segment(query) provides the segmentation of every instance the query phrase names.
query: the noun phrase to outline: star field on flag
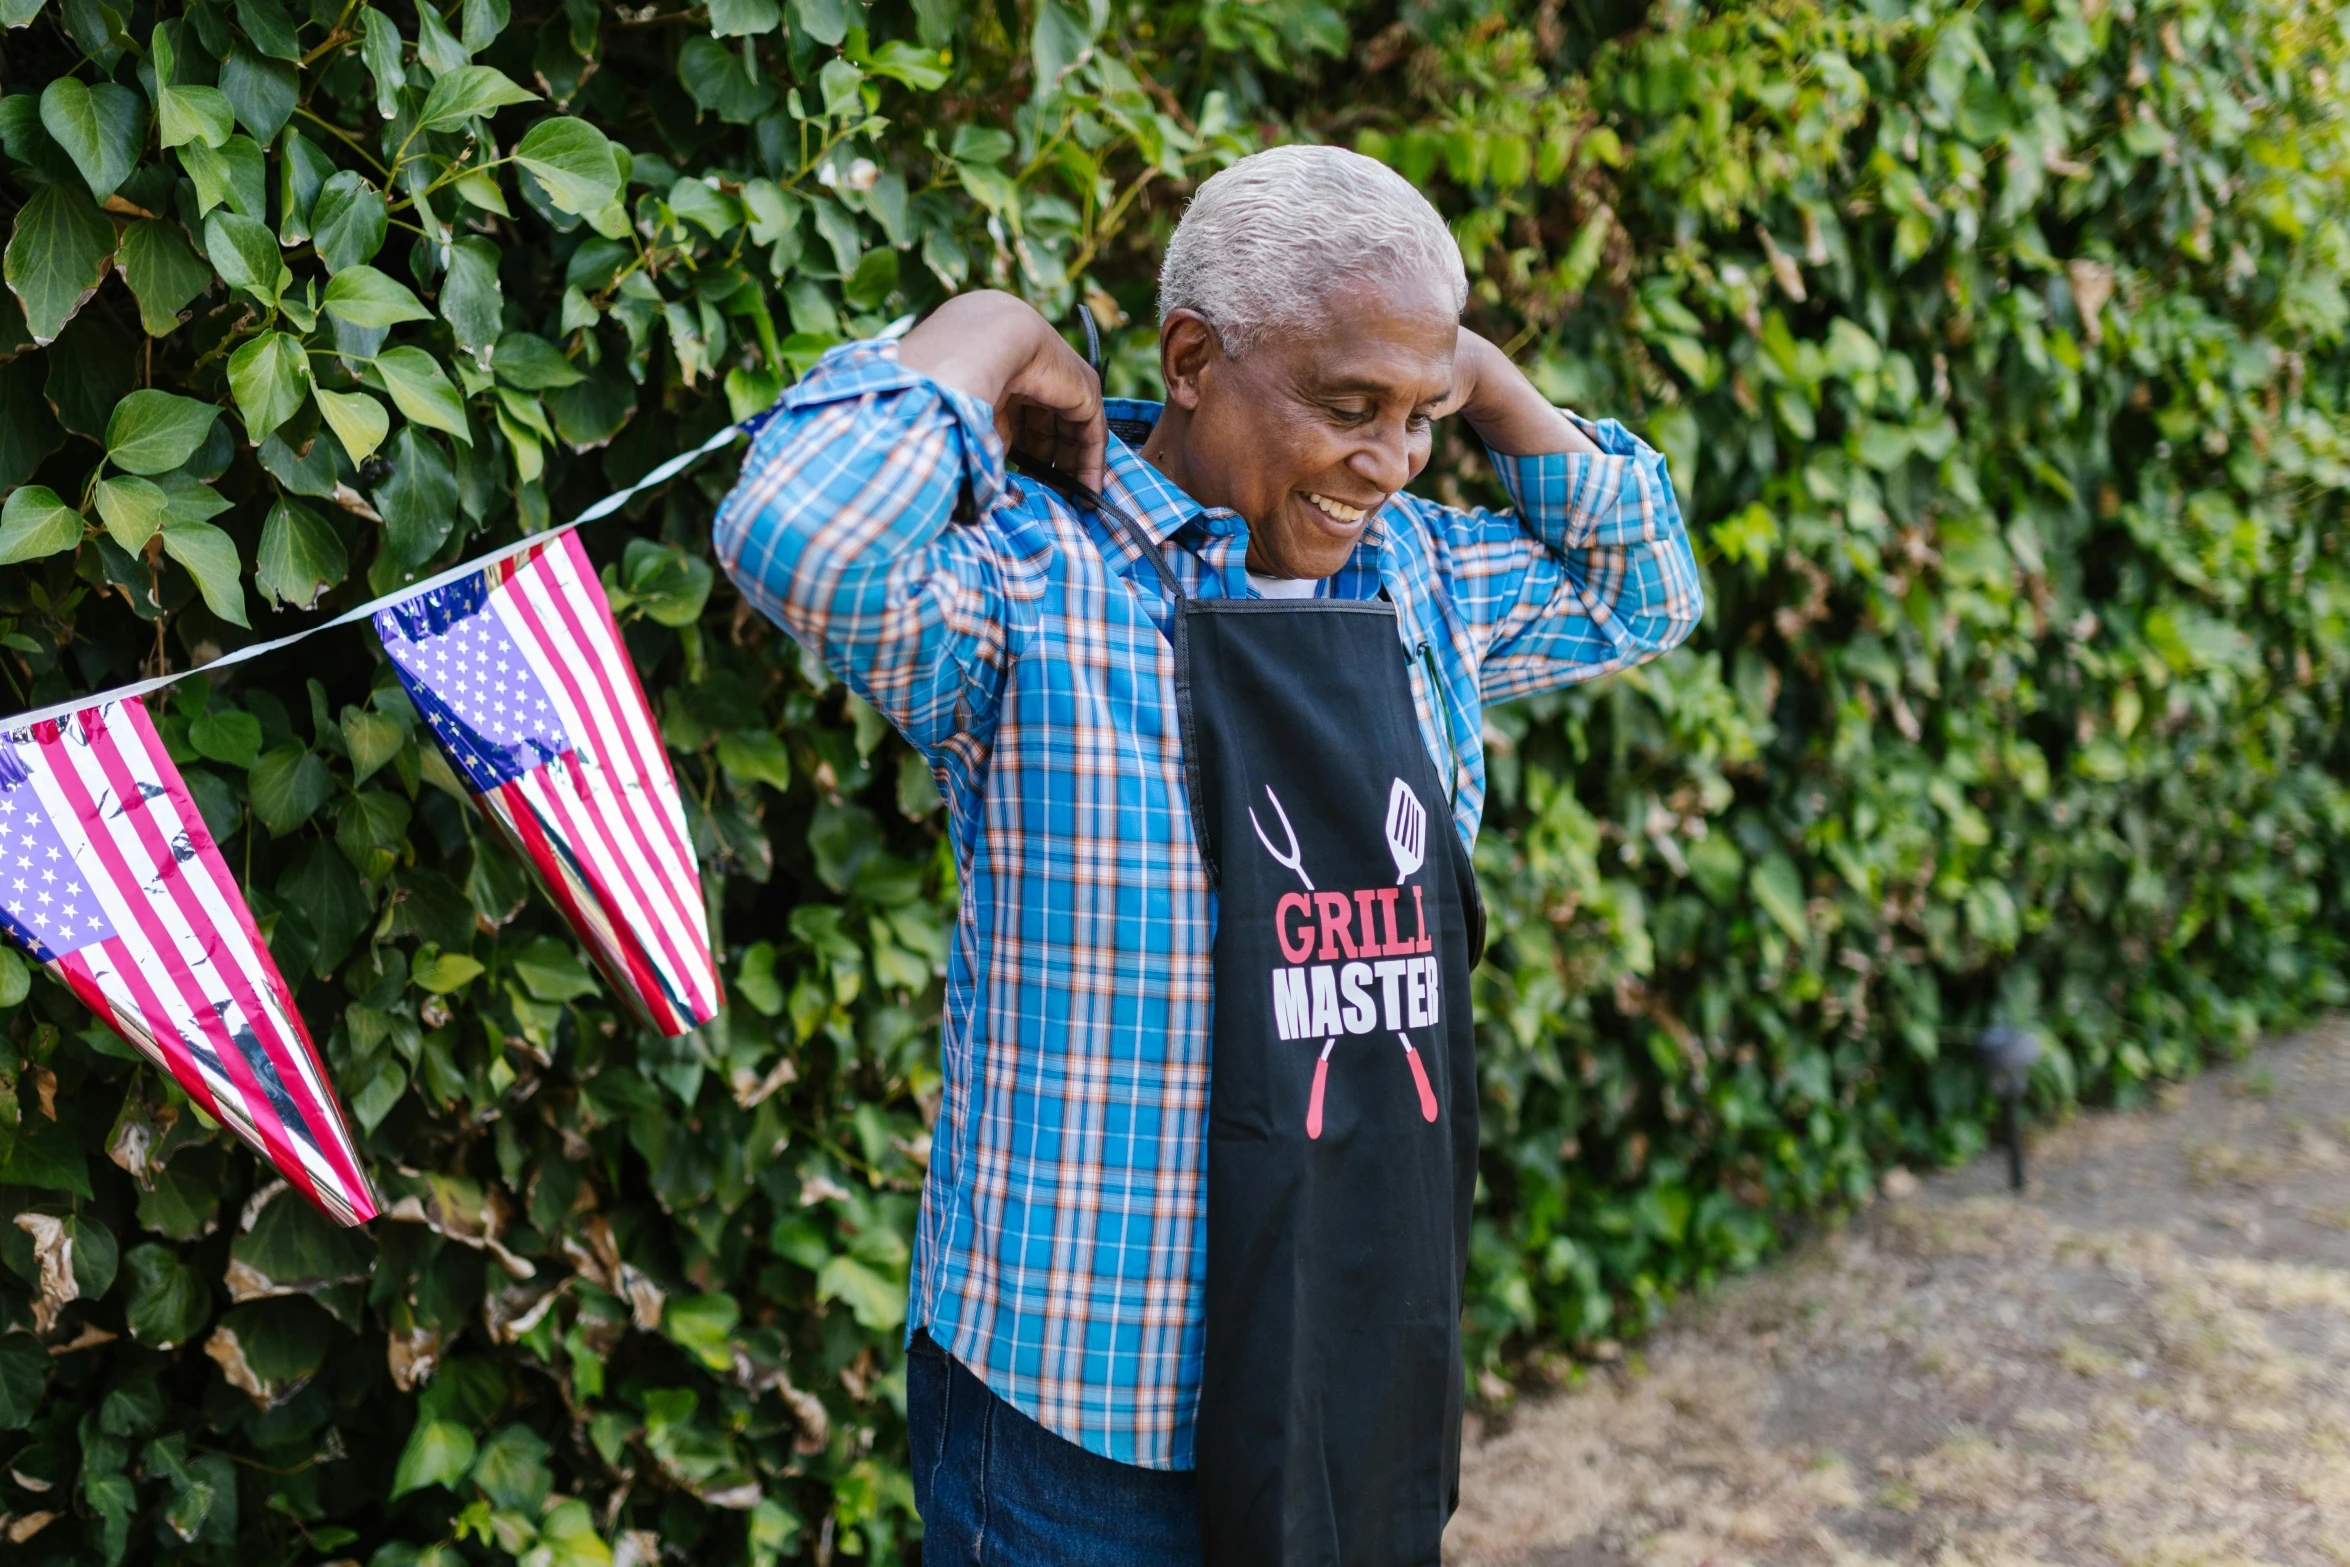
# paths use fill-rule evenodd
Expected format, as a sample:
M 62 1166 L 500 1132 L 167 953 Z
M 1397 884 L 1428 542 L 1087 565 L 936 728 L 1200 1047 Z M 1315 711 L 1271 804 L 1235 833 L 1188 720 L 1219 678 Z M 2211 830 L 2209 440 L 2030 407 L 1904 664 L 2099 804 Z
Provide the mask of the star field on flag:
M 515 557 L 377 611 L 376 626 L 412 701 L 483 810 L 528 864 L 620 995 L 642 1019 L 665 1034 L 681 1034 L 714 1017 L 721 1000 L 697 866 L 668 758 L 605 597 L 575 533 L 568 532 Z

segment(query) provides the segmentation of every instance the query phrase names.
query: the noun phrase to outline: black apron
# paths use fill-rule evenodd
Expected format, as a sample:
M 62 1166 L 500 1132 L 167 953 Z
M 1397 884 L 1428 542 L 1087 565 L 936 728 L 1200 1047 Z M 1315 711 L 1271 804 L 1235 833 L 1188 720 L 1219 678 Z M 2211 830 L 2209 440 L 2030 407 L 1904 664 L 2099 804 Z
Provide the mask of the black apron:
M 1173 600 L 1177 690 L 1192 821 L 1218 895 L 1207 1181 L 1206 1346 L 1196 1443 L 1205 1561 L 1224 1567 L 1438 1567 L 1442 1532 L 1456 1503 L 1462 1392 L 1460 1321 L 1476 1169 L 1477 1103 L 1469 977 L 1482 943 L 1482 910 L 1443 784 L 1422 741 L 1394 606 L 1387 601 L 1192 599 L 1136 523 L 1057 472 L 1039 475 L 1100 516 L 1157 570 Z

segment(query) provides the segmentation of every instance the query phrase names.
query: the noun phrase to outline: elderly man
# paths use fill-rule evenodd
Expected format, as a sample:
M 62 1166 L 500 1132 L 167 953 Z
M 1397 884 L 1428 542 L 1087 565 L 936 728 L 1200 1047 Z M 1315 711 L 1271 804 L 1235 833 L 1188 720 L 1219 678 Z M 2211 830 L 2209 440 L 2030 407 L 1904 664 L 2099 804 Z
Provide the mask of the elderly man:
M 1460 1395 L 1458 1325 L 1476 1161 L 1476 1094 L 1467 979 L 1483 940 L 1469 853 L 1483 806 L 1482 705 L 1621 669 L 1676 645 L 1700 615 L 1698 576 L 1662 459 L 1615 425 L 1554 410 L 1494 346 L 1459 325 L 1467 280 L 1445 224 L 1403 178 L 1352 152 L 1295 146 L 1253 155 L 1202 184 L 1169 244 L 1160 279 L 1164 406 L 1104 400 L 1097 376 L 1031 307 L 997 292 L 954 298 L 902 339 L 837 348 L 785 397 L 718 521 L 719 550 L 741 589 L 870 700 L 930 761 L 948 804 L 962 899 L 944 1006 L 944 1096 L 921 1210 L 909 1309 L 908 1417 L 926 1564 L 1434 1563 L 1454 1499 Z M 1450 413 L 1484 440 L 1516 511 L 1455 511 L 1405 492 Z

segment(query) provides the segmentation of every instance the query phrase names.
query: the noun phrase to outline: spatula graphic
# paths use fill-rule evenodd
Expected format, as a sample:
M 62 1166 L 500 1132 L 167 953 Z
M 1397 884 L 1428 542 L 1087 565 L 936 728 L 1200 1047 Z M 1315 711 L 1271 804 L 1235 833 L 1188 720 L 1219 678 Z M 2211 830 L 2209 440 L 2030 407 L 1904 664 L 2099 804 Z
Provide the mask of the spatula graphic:
M 1398 777 L 1393 783 L 1386 821 L 1386 839 L 1398 871 L 1396 884 L 1400 885 L 1424 865 L 1427 812 L 1406 783 Z

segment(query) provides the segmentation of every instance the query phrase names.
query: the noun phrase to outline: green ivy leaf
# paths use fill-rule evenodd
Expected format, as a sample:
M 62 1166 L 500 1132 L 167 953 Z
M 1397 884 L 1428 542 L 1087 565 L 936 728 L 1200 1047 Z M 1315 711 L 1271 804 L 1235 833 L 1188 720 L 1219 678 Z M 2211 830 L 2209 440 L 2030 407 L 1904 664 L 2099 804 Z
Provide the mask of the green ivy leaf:
M 328 283 L 320 308 L 356 326 L 384 329 L 405 322 L 430 319 L 431 313 L 406 286 L 370 265 L 354 263 L 337 270 Z
M 220 89 L 228 100 L 237 119 L 261 147 L 267 147 L 291 117 L 299 97 L 299 74 L 291 64 L 262 56 L 242 38 L 238 38 L 220 69 Z
M 282 900 L 301 911 L 315 948 L 311 956 L 312 972 L 321 978 L 331 977 L 374 914 L 372 896 L 342 853 L 331 843 L 314 839 L 303 851 L 292 870 L 279 880 L 276 891 Z
M 343 1228 L 327 1218 L 289 1186 L 267 1201 L 252 1218 L 250 1226 L 231 1243 L 229 1257 L 279 1287 L 315 1293 L 319 1288 L 365 1278 L 374 1259 L 374 1251 L 363 1233 Z
M 460 990 L 485 971 L 486 966 L 466 953 L 421 951 L 410 972 L 413 982 L 428 993 L 443 994 Z
M 276 235 L 261 221 L 231 211 L 214 211 L 204 222 L 205 249 L 223 281 L 233 287 L 242 288 L 263 304 L 274 307 L 294 278 L 284 261 Z
M 389 1496 L 394 1500 L 411 1491 L 433 1485 L 453 1486 L 466 1475 L 476 1456 L 475 1438 L 465 1427 L 445 1420 L 419 1420 L 395 1467 Z
M 419 424 L 445 431 L 470 446 L 471 436 L 460 395 L 438 362 L 425 350 L 409 345 L 383 351 L 373 362 L 393 400 L 403 415 Z
M 548 1555 L 548 1567 L 612 1567 L 614 1555 L 597 1533 L 593 1513 L 584 1502 L 574 1499 L 560 1503 L 548 1511 L 540 1526 L 540 1546 Z M 760 1559 L 777 1560 L 784 1553 L 781 1547 Z
M 127 1324 L 134 1339 L 148 1348 L 167 1351 L 194 1338 L 208 1324 L 212 1311 L 212 1296 L 202 1273 L 182 1262 L 172 1247 L 150 1242 L 132 1249 L 125 1259 L 129 1280 L 129 1293 L 125 1308 Z
M 30 969 L 22 956 L 13 948 L 0 948 L 0 1008 L 13 1007 L 24 1001 L 30 991 L 31 980 Z
M 26 327 L 37 345 L 52 343 L 102 282 L 116 246 L 116 230 L 85 191 L 64 185 L 48 185 L 36 191 L 18 212 L 0 272 L 22 306 Z
M 771 1018 L 779 1015 L 785 1006 L 785 995 L 775 973 L 776 953 L 772 942 L 758 941 L 747 947 L 739 964 L 733 991 L 762 1016 Z
M 501 106 L 536 101 L 538 95 L 517 85 L 502 72 L 488 66 L 462 65 L 440 76 L 434 82 L 418 116 L 419 127 L 427 131 L 451 130 L 471 119 L 493 113 Z
M 78 1208 L 65 1222 L 66 1233 L 73 1243 L 72 1271 L 82 1299 L 95 1301 L 111 1289 L 118 1270 L 120 1255 L 117 1241 L 111 1229 L 85 1209 Z
M 398 1061 L 387 1059 L 380 1063 L 373 1076 L 351 1097 L 350 1105 L 363 1130 L 372 1133 L 405 1094 L 410 1080 Z
M 46 367 L 37 355 L 23 355 L 0 366 L 0 493 L 12 489 L 30 479 L 39 465 L 63 443 L 66 434 L 45 396 Z M 0 291 L 0 307 L 8 307 L 13 314 L 11 297 Z
M 284 332 L 262 333 L 239 348 L 229 359 L 227 379 L 251 440 L 259 441 L 299 411 L 312 386 L 307 356 L 298 339 Z
M 346 707 L 340 721 L 352 768 L 354 786 L 362 783 L 399 754 L 408 737 L 409 729 L 405 724 L 390 715 L 356 707 Z
M 52 1360 L 39 1340 L 27 1332 L 0 1333 L 0 1430 L 22 1430 L 31 1424 L 44 1398 Z
M 157 85 L 155 91 L 160 146 L 169 149 L 197 140 L 214 149 L 223 146 L 234 131 L 234 113 L 225 95 L 215 87 L 178 83 L 170 28 L 159 25 L 151 29 L 150 56 Z
M 463 45 L 469 51 L 477 52 L 488 47 L 509 24 L 511 16 L 508 0 L 463 0 L 460 12 L 460 34 Z M 580 25 L 573 19 L 568 25 L 574 30 Z
M 372 8 L 363 8 L 360 14 L 362 21 L 362 58 L 374 82 L 377 108 L 381 118 L 388 121 L 396 118 L 399 112 L 398 93 L 407 84 L 403 61 L 404 44 L 397 29 L 387 17 Z
M 445 451 L 433 437 L 405 427 L 394 440 L 390 455 L 392 473 L 374 496 L 386 526 L 386 545 L 396 559 L 410 567 L 422 565 L 438 551 L 454 525 L 458 510 L 456 475 Z
M 898 287 L 898 260 L 896 252 L 886 246 L 877 246 L 862 257 L 851 276 L 842 283 L 842 299 L 852 307 L 867 310 L 878 309 Z
M 199 85 L 160 87 L 157 96 L 157 114 L 161 146 L 172 149 L 195 141 L 215 150 L 225 145 L 235 129 L 235 114 L 225 94 L 216 88 Z
M 181 1156 L 153 1175 L 154 1187 L 139 1198 L 136 1214 L 139 1223 L 145 1228 L 177 1241 L 193 1240 L 207 1232 L 217 1210 L 220 1195 L 211 1162 L 201 1153 Z
M 152 389 L 136 390 L 117 405 L 107 427 L 106 444 L 108 462 L 130 474 L 151 475 L 178 468 L 188 460 L 208 436 L 220 412 L 216 405 Z
M 516 1423 L 505 1426 L 483 1446 L 470 1472 L 473 1481 L 496 1507 L 534 1518 L 542 1513 L 554 1479 L 545 1461 L 551 1450 L 548 1443 L 526 1425 Z
M 37 1113 L 21 1120 L 13 1130 L 0 1126 L 0 1183 L 36 1186 L 48 1190 L 69 1192 L 86 1199 L 92 1196 L 85 1155 L 69 1131 Z
M 356 173 L 345 169 L 329 176 L 312 202 L 310 218 L 314 249 L 331 275 L 369 261 L 382 247 L 388 228 L 388 208 L 383 194 Z
M 601 131 L 582 119 L 559 117 L 541 120 L 526 133 L 514 152 L 515 161 L 536 178 L 558 210 L 587 217 L 616 200 L 622 179 L 613 146 Z
M 151 336 L 164 337 L 179 328 L 179 312 L 206 289 L 212 279 L 212 270 L 196 256 L 176 222 L 140 219 L 123 230 L 116 262 L 138 303 L 143 328 Z
M 1809 931 L 1800 876 L 1791 859 L 1782 852 L 1773 851 L 1754 866 L 1749 879 L 1752 892 L 1765 913 L 1795 942 L 1807 940 Z
M 849 14 L 844 0 L 792 0 L 793 13 L 801 30 L 818 43 L 829 47 L 841 44 L 846 38 L 849 25 Z
M 241 580 L 241 564 L 234 540 L 224 530 L 206 521 L 175 521 L 165 524 L 161 534 L 164 553 L 189 573 L 209 610 L 220 619 L 242 628 L 249 628 Z
M 51 80 L 40 95 L 41 126 L 70 157 L 96 200 L 102 201 L 113 194 L 135 166 L 145 127 L 145 111 L 135 91 L 107 81 L 91 88 L 70 75 Z
M 100 480 L 92 488 L 92 500 L 111 538 L 126 554 L 139 555 L 165 524 L 169 513 L 169 497 L 161 486 L 146 478 L 114 476 Z
M 709 9 L 710 32 L 716 37 L 731 37 L 763 35 L 774 31 L 782 22 L 781 12 L 774 0 L 710 0 Z
M 204 758 L 243 770 L 250 768 L 260 755 L 264 737 L 260 720 L 253 714 L 237 707 L 204 711 L 191 720 L 187 731 L 189 744 Z
M 874 1333 L 894 1332 L 903 1322 L 906 1305 L 906 1287 L 903 1281 L 889 1279 L 855 1258 L 844 1254 L 831 1257 L 817 1274 L 817 1298 L 846 1303 L 859 1325 Z
M 155 475 L 155 481 L 165 493 L 167 505 L 165 526 L 181 522 L 205 522 L 231 509 L 231 503 L 214 488 L 185 471 L 169 471 Z
M 476 362 L 486 365 L 499 336 L 503 314 L 503 297 L 499 281 L 500 253 L 494 244 L 475 235 L 457 239 L 449 248 L 446 276 L 438 301 L 443 319 L 447 321 L 458 346 L 475 356 Z
M 550 936 L 540 936 L 512 960 L 515 973 L 534 998 L 554 1004 L 600 993 L 601 986 L 569 944 Z
M 675 627 L 689 626 L 698 620 L 715 580 L 709 563 L 677 547 L 650 539 L 630 539 L 623 556 L 621 580 L 636 608 L 659 624 Z
M 869 55 L 859 58 L 852 56 L 869 74 L 891 78 L 919 91 L 934 91 L 943 86 L 951 75 L 941 52 L 923 48 L 904 40 L 891 40 Z
M 768 111 L 775 101 L 776 89 L 763 75 L 755 75 L 741 55 L 705 35 L 689 38 L 679 50 L 678 77 L 698 106 L 728 124 L 751 124 Z M 857 68 L 835 58 L 827 67 L 839 66 L 855 76 Z
M 42 486 L 24 485 L 11 492 L 0 510 L 0 566 L 41 558 L 75 547 L 83 537 L 84 521 L 80 514 L 65 505 L 52 489 Z
M 791 774 L 790 753 L 781 738 L 770 731 L 745 729 L 722 733 L 717 744 L 717 758 L 722 768 L 739 783 L 765 783 L 780 792 L 789 789 Z
M 271 509 L 258 548 L 254 583 L 273 604 L 290 604 L 306 610 L 314 607 L 320 594 L 339 584 L 349 571 L 344 544 L 329 523 L 299 503 L 282 497 Z M 326 398 L 342 395 L 321 392 L 322 405 Z
M 323 414 L 353 464 L 365 461 L 380 445 L 389 431 L 389 415 L 373 397 L 363 393 L 346 393 L 320 388 L 315 393 Z
M 546 339 L 527 332 L 509 332 L 500 337 L 492 357 L 493 368 L 498 379 L 510 386 L 533 391 L 549 390 L 579 384 L 587 379 L 585 374 Z
M 1030 51 L 1035 73 L 1035 94 L 1040 100 L 1060 91 L 1067 74 L 1094 42 L 1097 29 L 1089 7 L 1085 14 L 1060 0 L 1039 0 L 1030 34 Z
M 670 1299 L 661 1315 L 661 1333 L 713 1371 L 724 1371 L 732 1366 L 731 1336 L 740 1319 L 740 1307 L 731 1296 L 721 1292 Z
M 182 166 L 197 189 L 199 215 L 222 205 L 243 216 L 259 220 L 266 216 L 267 164 L 261 146 L 250 136 L 240 133 L 232 136 L 218 151 L 198 140 L 176 149 Z
M 418 11 L 418 33 L 417 54 L 420 61 L 437 76 L 443 76 L 467 65 L 472 55 L 457 38 L 450 33 L 436 11 L 425 8 Z
M 235 7 L 240 25 L 247 36 L 262 53 L 280 60 L 299 62 L 303 54 L 293 21 L 279 0 L 235 0 Z
M 299 829 L 332 795 L 332 779 L 324 760 L 297 744 L 287 744 L 268 752 L 255 763 L 248 777 L 249 800 L 255 818 L 277 838 Z

